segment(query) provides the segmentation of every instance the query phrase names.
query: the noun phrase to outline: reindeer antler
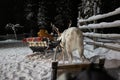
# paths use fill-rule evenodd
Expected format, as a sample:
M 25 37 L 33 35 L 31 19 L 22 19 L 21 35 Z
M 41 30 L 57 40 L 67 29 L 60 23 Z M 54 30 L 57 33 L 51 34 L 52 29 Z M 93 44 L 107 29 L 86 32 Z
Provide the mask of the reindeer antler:
M 53 29 L 54 31 L 55 29 L 55 31 L 58 35 L 59 37 L 61 33 L 60 32 L 58 28 L 56 27 L 55 26 L 55 25 L 51 23 L 51 25 Z
M 71 19 L 68 26 L 69 29 L 71 27 L 72 23 Z

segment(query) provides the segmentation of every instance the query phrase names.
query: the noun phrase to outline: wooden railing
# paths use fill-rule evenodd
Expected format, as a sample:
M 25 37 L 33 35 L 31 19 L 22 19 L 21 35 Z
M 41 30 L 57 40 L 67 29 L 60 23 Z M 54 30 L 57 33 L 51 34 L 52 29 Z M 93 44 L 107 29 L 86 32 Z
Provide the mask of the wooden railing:
M 120 34 L 118 33 L 116 33 L 112 34 L 114 33 L 107 34 L 97 33 L 97 31 L 95 31 L 95 33 L 93 29 L 99 29 L 108 28 L 112 28 L 119 27 L 120 29 L 120 20 L 116 20 L 112 22 L 106 22 L 94 23 L 96 21 L 101 19 L 113 16 L 120 14 L 120 7 L 111 12 L 109 12 L 105 14 L 101 14 L 89 17 L 88 19 L 79 19 L 78 17 L 78 27 L 82 30 L 83 30 L 84 33 L 82 34 L 86 37 L 90 37 L 93 38 L 94 42 L 91 42 L 87 41 L 88 44 L 96 45 L 98 46 L 107 48 L 119 51 L 120 49 L 120 47 L 119 46 L 115 46 L 115 47 L 112 45 L 113 43 L 116 43 L 120 44 L 119 39 L 120 41 Z M 91 31 L 93 31 L 93 32 L 84 32 L 84 30 L 88 30 L 87 29 Z M 111 45 L 110 47 L 108 46 L 107 47 L 105 46 L 108 41 L 109 43 L 108 45 Z M 96 41 L 100 41 L 102 43 L 97 44 L 99 43 Z M 91 24 L 85 24 L 89 22 Z M 107 38 L 107 42 L 103 42 L 106 40 Z M 98 39 L 102 39 L 101 41 Z M 119 17 L 118 19 L 120 19 Z M 94 22 L 92 23 L 90 22 Z M 112 38 L 112 42 L 111 40 Z M 112 43 L 112 44 L 109 44 L 111 43 Z

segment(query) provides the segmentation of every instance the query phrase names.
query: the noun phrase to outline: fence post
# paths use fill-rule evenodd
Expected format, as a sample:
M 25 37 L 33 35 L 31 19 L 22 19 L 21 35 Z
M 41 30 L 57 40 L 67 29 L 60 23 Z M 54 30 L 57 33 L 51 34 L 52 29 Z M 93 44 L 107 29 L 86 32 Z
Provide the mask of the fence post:
M 52 71 L 51 80 L 56 80 L 57 78 L 57 70 L 58 62 L 52 62 Z
M 92 14 L 96 15 L 97 14 L 97 10 L 95 9 L 97 9 L 97 5 L 96 0 L 94 0 L 94 4 L 93 11 L 94 13 Z M 93 29 L 93 32 L 96 33 L 98 31 L 95 29 Z M 93 40 L 96 41 L 96 38 L 94 36 Z M 94 24 L 98 21 L 94 20 Z M 94 49 L 98 46 L 94 45 Z
M 104 68 L 105 60 L 105 58 L 101 59 L 99 61 L 99 66 L 100 68 Z

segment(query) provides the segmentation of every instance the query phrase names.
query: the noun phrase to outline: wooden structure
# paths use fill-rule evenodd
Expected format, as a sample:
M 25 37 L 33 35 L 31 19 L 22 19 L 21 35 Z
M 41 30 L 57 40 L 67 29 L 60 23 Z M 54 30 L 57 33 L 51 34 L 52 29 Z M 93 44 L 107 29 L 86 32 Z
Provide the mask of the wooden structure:
M 119 44 L 118 40 L 120 40 L 120 34 L 117 33 L 113 34 L 114 33 L 110 34 L 104 34 L 95 32 L 94 33 L 94 29 L 100 29 L 111 28 L 120 27 L 120 21 L 119 19 L 112 22 L 105 22 L 95 23 L 93 22 L 101 19 L 106 18 L 113 16 L 118 15 L 120 14 L 120 7 L 118 8 L 113 11 L 103 14 L 94 15 L 90 17 L 87 19 L 80 19 L 80 16 L 78 19 L 78 26 L 81 30 L 85 30 L 89 29 L 87 30 L 93 31 L 93 32 L 91 32 L 91 33 L 87 31 L 88 32 L 83 31 L 84 33 L 82 34 L 86 37 L 89 37 L 93 39 L 94 42 L 88 42 L 88 41 L 85 43 L 92 45 L 100 47 L 102 47 L 110 49 L 117 51 L 120 51 L 120 50 L 119 46 L 115 46 L 115 47 L 113 46 L 109 46 L 105 44 L 108 43 L 108 39 L 109 41 L 109 43 L 112 43 L 108 45 L 114 44 L 117 43 L 115 44 Z M 86 23 L 90 23 L 91 24 L 86 24 Z M 107 40 L 107 42 L 104 41 Z M 112 39 L 112 42 L 110 42 L 111 41 Z M 100 42 L 102 43 L 97 43 Z M 103 40 L 100 40 L 101 39 Z
M 95 64 L 93 65 L 97 68 L 104 68 L 104 65 L 105 59 L 100 59 L 99 63 L 87 63 L 77 64 L 73 64 L 69 65 L 71 64 L 67 65 L 63 64 L 65 65 L 58 65 L 58 62 L 52 62 L 52 73 L 51 80 L 57 80 L 57 76 L 65 72 L 72 71 L 72 72 L 75 71 L 79 71 L 83 69 L 88 69 L 91 65 Z

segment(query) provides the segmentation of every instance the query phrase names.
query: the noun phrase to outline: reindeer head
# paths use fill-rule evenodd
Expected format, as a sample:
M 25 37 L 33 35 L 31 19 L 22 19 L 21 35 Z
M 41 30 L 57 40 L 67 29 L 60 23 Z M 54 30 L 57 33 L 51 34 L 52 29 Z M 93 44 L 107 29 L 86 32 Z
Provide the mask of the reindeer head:
M 59 30 L 55 25 L 51 23 L 52 29 L 53 30 L 58 34 L 59 37 L 60 35 L 61 34 Z
M 55 25 L 51 23 L 52 29 L 52 30 L 56 32 L 58 36 L 57 41 L 60 41 L 61 39 L 61 34 L 59 30 Z

